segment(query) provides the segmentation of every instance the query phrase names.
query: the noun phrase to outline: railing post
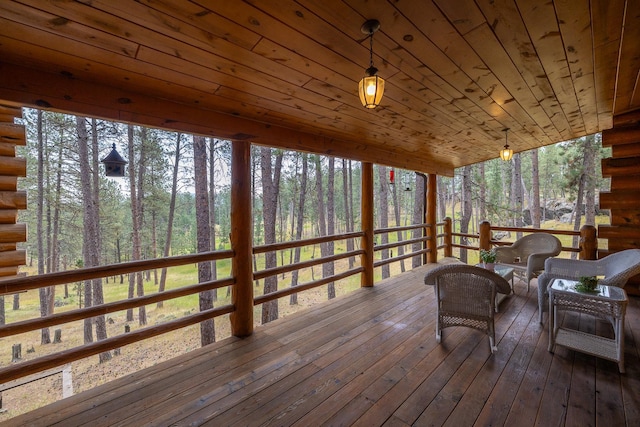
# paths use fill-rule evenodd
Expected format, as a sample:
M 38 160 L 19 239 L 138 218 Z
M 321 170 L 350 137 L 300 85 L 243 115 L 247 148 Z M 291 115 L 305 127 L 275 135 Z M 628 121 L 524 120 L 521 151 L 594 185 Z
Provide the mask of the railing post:
M 361 248 L 365 251 L 361 256 L 361 265 L 364 270 L 361 275 L 361 287 L 371 287 L 374 283 L 374 193 L 373 163 L 363 162 L 362 167 L 361 188 L 362 186 L 361 205 L 361 217 L 362 229 L 364 234 L 361 240 Z
M 480 223 L 479 228 L 479 249 L 484 250 L 491 250 L 491 227 L 489 222 L 485 220 Z
M 252 245 L 251 182 L 251 156 L 250 143 L 246 141 L 233 141 L 232 145 L 231 190 L 231 234 L 230 239 L 234 255 L 232 261 L 232 274 L 235 279 L 235 283 L 232 288 L 232 303 L 236 309 L 230 314 L 231 331 L 234 336 L 241 337 L 251 335 L 253 331 L 253 278 Z
M 593 260 L 597 259 L 597 249 L 598 245 L 597 238 L 597 232 L 595 227 L 591 225 L 583 225 L 580 230 L 580 234 L 579 249 L 580 249 L 579 258 L 582 260 Z
M 446 217 L 444 220 L 444 235 L 445 233 L 444 240 L 444 257 L 453 257 L 453 248 L 452 225 L 452 221 L 450 217 Z
M 437 227 L 436 223 L 437 201 L 437 174 L 428 174 L 427 187 L 427 198 L 426 203 L 427 205 L 426 222 L 429 226 L 428 229 L 428 235 L 429 239 L 427 242 L 427 247 L 429 251 L 427 255 L 427 259 L 428 263 L 437 263 Z

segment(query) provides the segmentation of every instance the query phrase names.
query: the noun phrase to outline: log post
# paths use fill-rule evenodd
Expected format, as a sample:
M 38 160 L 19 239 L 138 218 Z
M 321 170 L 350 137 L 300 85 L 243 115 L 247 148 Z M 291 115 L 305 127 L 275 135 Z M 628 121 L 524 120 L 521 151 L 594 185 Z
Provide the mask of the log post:
M 374 283 L 374 192 L 373 163 L 363 162 L 362 167 L 361 188 L 362 186 L 361 207 L 361 216 L 362 230 L 364 234 L 361 240 L 361 248 L 365 251 L 361 256 L 361 264 L 364 270 L 361 275 L 361 287 L 371 287 Z
M 53 343 L 60 343 L 62 342 L 61 338 L 62 334 L 62 330 L 60 329 L 55 329 L 54 334 L 54 338 Z
M 446 217 L 444 220 L 444 235 L 445 233 L 444 240 L 444 257 L 453 257 L 453 248 L 452 225 L 452 221 L 450 217 Z
M 254 306 L 253 285 L 252 243 L 251 186 L 251 144 L 247 141 L 232 141 L 231 194 L 231 245 L 234 255 L 232 262 L 232 275 L 236 281 L 232 288 L 232 303 L 236 309 L 230 314 L 231 331 L 234 336 L 241 337 L 251 335 L 253 331 L 253 310 Z
M 489 222 L 485 220 L 480 223 L 479 228 L 479 249 L 484 250 L 491 250 L 491 226 Z
M 428 234 L 427 249 L 428 247 L 427 260 L 428 263 L 437 263 L 437 227 L 436 223 L 437 203 L 437 174 L 428 174 L 427 187 L 427 197 L 426 204 L 427 208 L 426 213 L 426 222 L 428 225 Z
M 591 225 L 583 225 L 580 230 L 579 249 L 580 249 L 579 258 L 582 260 L 593 260 L 597 259 L 597 250 L 598 246 L 596 228 Z

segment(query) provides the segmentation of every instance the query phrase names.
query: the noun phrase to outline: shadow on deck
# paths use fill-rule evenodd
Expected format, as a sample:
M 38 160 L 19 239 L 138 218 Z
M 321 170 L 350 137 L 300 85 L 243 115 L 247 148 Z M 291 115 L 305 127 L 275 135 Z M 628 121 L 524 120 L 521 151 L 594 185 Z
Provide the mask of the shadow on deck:
M 528 294 L 524 283 L 516 280 L 516 293 L 502 302 L 496 318 L 497 354 L 491 355 L 485 334 L 465 328 L 446 328 L 441 346 L 436 343 L 433 289 L 422 284 L 427 265 L 342 297 L 260 327 L 250 338 L 224 340 L 7 421 L 12 425 L 137 425 L 359 425 L 462 425 L 640 425 L 640 300 L 630 297 L 625 328 L 626 374 L 620 375 L 615 363 L 560 348 L 553 355 L 547 351 L 548 330 L 537 322 L 537 296 L 534 285 Z M 612 333 L 608 323 L 583 315 L 567 314 L 563 320 L 583 329 Z

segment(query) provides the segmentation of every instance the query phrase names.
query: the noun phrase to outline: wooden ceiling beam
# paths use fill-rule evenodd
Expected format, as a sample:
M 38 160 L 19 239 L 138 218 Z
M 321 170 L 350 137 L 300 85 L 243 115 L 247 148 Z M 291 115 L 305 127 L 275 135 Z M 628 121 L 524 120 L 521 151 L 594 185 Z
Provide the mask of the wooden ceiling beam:
M 454 167 L 432 161 L 420 152 L 404 152 L 396 147 L 389 151 L 367 145 L 365 136 L 359 141 L 334 139 L 256 121 L 195 106 L 182 104 L 168 99 L 152 97 L 117 88 L 4 62 L 0 62 L 0 99 L 21 104 L 25 106 L 88 116 L 232 140 L 248 140 L 255 144 L 322 154 L 447 176 L 453 176 Z

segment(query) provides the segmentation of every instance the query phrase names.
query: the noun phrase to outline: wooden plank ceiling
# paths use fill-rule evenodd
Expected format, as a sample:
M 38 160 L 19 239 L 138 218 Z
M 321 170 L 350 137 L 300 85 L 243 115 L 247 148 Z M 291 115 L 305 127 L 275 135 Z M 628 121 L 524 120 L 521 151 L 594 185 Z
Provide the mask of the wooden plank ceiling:
M 0 0 L 0 100 L 234 139 L 245 139 L 255 143 L 330 154 L 426 172 L 451 175 L 454 168 L 494 158 L 504 143 L 504 128 L 510 128 L 509 142 L 516 153 L 611 128 L 613 115 L 640 108 L 640 1 L 636 0 L 389 0 L 277 0 L 253 1 L 185 0 L 20 0 Z M 374 63 L 387 83 L 382 105 L 374 110 L 363 109 L 357 95 L 357 84 L 369 62 L 369 41 L 359 28 L 369 18 L 379 19 L 382 28 L 374 36 Z

